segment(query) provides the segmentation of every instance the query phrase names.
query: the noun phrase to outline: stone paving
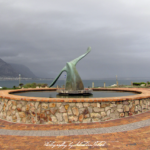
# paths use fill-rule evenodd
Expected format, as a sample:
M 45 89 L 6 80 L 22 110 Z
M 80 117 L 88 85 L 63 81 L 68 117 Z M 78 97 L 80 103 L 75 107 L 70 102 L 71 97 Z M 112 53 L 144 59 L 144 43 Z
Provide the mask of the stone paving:
M 8 135 L 25 136 L 61 136 L 67 136 L 76 134 L 77 135 L 82 135 L 99 134 L 108 133 L 121 132 L 125 131 L 134 130 L 143 127 L 150 126 L 150 119 L 142 121 L 133 123 L 132 123 L 124 125 L 110 127 L 102 128 L 83 129 L 73 130 L 66 130 L 64 133 L 64 130 L 51 130 L 47 131 L 41 130 L 25 130 L 27 131 L 19 130 L 14 130 L 0 129 L 0 135 Z

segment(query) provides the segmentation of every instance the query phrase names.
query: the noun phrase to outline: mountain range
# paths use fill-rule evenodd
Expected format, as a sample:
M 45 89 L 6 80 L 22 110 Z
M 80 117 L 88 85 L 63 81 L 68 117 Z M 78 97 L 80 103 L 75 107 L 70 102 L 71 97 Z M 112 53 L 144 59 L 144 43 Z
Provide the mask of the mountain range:
M 18 77 L 20 73 L 22 77 L 31 78 L 37 78 L 31 70 L 27 67 L 21 64 L 17 64 L 7 63 L 0 58 L 0 77 Z

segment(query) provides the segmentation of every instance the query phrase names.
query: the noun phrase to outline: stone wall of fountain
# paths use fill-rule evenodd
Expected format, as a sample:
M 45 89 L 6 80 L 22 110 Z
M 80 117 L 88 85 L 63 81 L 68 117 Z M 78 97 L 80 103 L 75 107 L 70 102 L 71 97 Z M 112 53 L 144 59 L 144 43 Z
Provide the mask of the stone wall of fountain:
M 75 102 L 67 103 L 43 102 L 39 102 L 19 100 L 8 99 L 4 98 L 0 98 L 0 119 L 6 120 L 12 122 L 21 123 L 42 124 L 56 124 L 77 123 L 83 123 L 98 122 L 125 117 L 130 116 L 135 114 L 139 114 L 146 111 L 150 110 L 150 99 L 130 100 L 120 101 L 112 102 L 114 101 L 106 102 L 91 102 L 73 103 Z

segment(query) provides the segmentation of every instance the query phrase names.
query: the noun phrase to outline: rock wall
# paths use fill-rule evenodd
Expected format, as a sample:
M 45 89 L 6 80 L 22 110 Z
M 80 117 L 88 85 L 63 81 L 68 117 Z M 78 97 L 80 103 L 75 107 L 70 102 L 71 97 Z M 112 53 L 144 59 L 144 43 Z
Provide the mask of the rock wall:
M 19 100 L 15 100 L 3 98 L 0 98 L 0 119 L 6 120 L 11 122 L 33 124 L 56 124 L 77 123 L 82 123 L 99 122 L 114 119 L 116 119 L 142 113 L 146 111 L 150 110 L 150 98 L 137 100 L 128 100 L 111 102 L 95 102 L 97 103 L 91 102 L 84 102 L 80 103 L 76 102 L 77 103 L 69 102 L 64 102 L 60 103 L 56 102 L 39 102 Z

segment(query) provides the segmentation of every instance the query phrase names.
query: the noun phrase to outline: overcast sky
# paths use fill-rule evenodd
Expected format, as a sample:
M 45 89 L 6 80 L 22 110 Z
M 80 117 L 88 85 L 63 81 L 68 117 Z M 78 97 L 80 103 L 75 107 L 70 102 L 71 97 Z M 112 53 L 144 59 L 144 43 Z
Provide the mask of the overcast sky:
M 117 76 L 120 77 L 150 77 L 150 0 L 0 0 L 0 58 L 9 63 L 22 64 L 30 68 L 35 75 L 42 77 L 55 78 L 66 63 L 85 53 L 88 47 L 91 46 L 92 50 L 88 55 L 77 64 L 77 69 L 82 79 L 92 79 L 109 78 Z

